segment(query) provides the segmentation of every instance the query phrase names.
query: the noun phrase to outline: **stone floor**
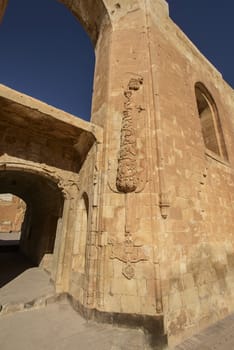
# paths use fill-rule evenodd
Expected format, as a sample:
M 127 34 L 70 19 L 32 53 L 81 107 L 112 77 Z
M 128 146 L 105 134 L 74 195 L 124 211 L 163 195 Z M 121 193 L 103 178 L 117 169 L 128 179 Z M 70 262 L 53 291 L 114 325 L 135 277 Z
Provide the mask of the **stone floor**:
M 35 267 L 16 251 L 6 251 L 0 254 L 0 311 L 0 349 L 3 350 L 64 350 L 133 350 L 146 350 L 150 349 L 147 343 L 144 333 L 140 330 L 132 330 L 89 322 L 80 317 L 78 313 L 74 311 L 66 299 L 60 299 L 56 303 L 54 288 L 47 273 L 42 269 Z M 176 346 L 173 350 L 234 350 L 234 314 L 233 314 L 180 344 Z
M 134 330 L 122 329 L 106 325 L 97 324 L 93 322 L 88 322 L 83 319 L 73 310 L 69 304 L 52 304 L 42 309 L 20 312 L 0 317 L 0 349 L 3 350 L 57 350 L 143 350 L 148 348 L 145 345 L 145 338 L 143 333 L 139 330 Z
M 28 303 L 32 301 L 43 297 L 47 297 L 55 294 L 54 287 L 50 281 L 50 276 L 43 270 L 37 267 L 33 267 L 25 270 L 20 274 L 2 287 L 0 290 L 0 304 L 3 305 L 12 303 L 13 304 Z M 1 265 L 1 258 L 0 263 Z
M 176 346 L 174 350 L 234 350 L 234 314 L 233 314 L 207 328 L 203 331 L 196 335 L 186 340 L 181 344 Z
M 6 251 L 0 254 L 0 273 L 2 284 L 0 291 L 0 350 L 64 350 L 93 350 L 144 350 L 148 349 L 146 339 L 144 333 L 140 330 L 132 330 L 89 322 L 85 320 L 76 312 L 72 308 L 65 298 L 55 302 L 55 291 L 48 274 L 43 270 L 37 267 L 33 267 L 19 252 L 13 251 Z

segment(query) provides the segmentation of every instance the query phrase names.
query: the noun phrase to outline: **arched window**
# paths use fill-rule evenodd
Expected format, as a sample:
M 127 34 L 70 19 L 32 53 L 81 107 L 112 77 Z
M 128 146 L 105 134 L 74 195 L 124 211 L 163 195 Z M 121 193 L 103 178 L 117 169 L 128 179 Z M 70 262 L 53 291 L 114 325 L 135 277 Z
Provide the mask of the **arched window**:
M 223 158 L 227 159 L 227 153 L 224 141 L 223 133 L 221 127 L 220 121 L 217 108 L 215 103 L 212 97 L 208 91 L 202 83 L 196 83 L 195 87 L 195 91 L 198 111 L 200 119 L 202 133 L 204 141 L 205 147 L 209 150 Z

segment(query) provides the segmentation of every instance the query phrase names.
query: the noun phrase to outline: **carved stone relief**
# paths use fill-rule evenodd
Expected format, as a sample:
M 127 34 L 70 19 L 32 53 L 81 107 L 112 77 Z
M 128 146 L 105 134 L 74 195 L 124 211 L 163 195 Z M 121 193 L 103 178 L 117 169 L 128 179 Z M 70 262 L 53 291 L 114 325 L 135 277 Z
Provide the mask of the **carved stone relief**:
M 111 253 L 110 258 L 113 259 L 118 259 L 118 260 L 123 262 L 124 264 L 122 271 L 122 273 L 126 278 L 130 280 L 131 279 L 135 276 L 135 269 L 133 265 L 135 263 L 137 263 L 141 261 L 145 261 L 149 259 L 141 246 L 134 244 L 131 235 L 128 235 L 123 243 L 112 243 L 111 249 Z
M 132 73 L 125 90 L 123 94 L 124 97 L 120 138 L 120 146 L 117 164 L 114 167 L 111 161 L 109 163 L 109 186 L 112 191 L 124 193 L 126 197 L 125 220 L 125 238 L 123 242 L 119 243 L 111 243 L 111 249 L 110 258 L 121 260 L 124 264 L 122 272 L 125 277 L 130 280 L 135 277 L 135 269 L 134 264 L 144 260 L 149 260 L 145 254 L 144 249 L 140 246 L 135 244 L 131 234 L 135 232 L 133 222 L 135 215 L 131 202 L 133 198 L 134 192 L 137 193 L 143 190 L 147 181 L 145 160 L 146 158 L 146 137 L 144 128 L 145 124 L 145 117 L 143 105 L 144 105 L 143 82 L 143 78 Z
M 119 192 L 129 193 L 134 192 L 137 188 L 138 183 L 137 172 L 137 165 L 136 132 L 136 128 L 135 126 L 136 122 L 135 118 L 136 108 L 135 104 L 132 98 L 134 93 L 138 91 L 143 83 L 143 78 L 133 78 L 129 81 L 127 89 L 124 92 L 124 96 L 125 98 L 121 132 L 120 149 L 118 163 L 117 173 L 116 186 Z
M 145 132 L 141 131 L 144 129 L 145 121 L 145 115 L 141 112 L 145 111 L 144 105 L 143 90 L 142 88 L 143 84 L 143 78 L 137 74 L 137 78 L 130 78 L 127 87 L 123 94 L 124 98 L 123 105 L 122 119 L 120 137 L 120 148 L 116 161 L 109 161 L 108 172 L 108 182 L 110 189 L 114 192 L 130 193 L 133 192 L 141 192 L 144 188 L 146 181 L 146 166 L 145 162 L 146 156 L 145 152 L 146 148 L 145 145 L 146 139 Z

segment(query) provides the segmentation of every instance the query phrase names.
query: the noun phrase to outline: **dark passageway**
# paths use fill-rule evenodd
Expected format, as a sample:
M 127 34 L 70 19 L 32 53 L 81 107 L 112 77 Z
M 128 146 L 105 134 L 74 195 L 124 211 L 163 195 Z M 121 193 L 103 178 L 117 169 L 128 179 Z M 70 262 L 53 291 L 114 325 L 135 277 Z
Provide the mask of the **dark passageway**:
M 19 251 L 10 251 L 10 249 L 7 251 L 0 251 L 0 288 L 1 288 L 8 283 L 21 274 L 26 270 L 34 266 L 34 264 Z
M 34 266 L 39 266 L 45 256 L 49 256 L 51 262 L 54 246 L 58 219 L 62 216 L 63 204 L 63 197 L 55 182 L 41 175 L 26 171 L 10 170 L 2 170 L 0 173 L 0 193 L 10 193 L 23 199 L 26 204 L 26 209 L 24 218 L 21 229 L 20 241 L 17 240 L 17 236 L 10 232 L 3 240 L 3 235 L 0 236 L 0 288 L 26 270 Z

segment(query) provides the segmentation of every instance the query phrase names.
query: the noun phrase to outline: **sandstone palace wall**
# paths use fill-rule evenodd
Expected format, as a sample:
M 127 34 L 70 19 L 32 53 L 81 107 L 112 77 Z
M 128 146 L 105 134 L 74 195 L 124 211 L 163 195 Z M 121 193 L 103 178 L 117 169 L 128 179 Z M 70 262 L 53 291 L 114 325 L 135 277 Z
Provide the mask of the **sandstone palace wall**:
M 95 317 L 105 321 L 145 327 L 161 339 L 165 334 L 169 344 L 175 344 L 185 337 L 234 311 L 234 219 L 234 93 L 219 73 L 170 19 L 166 0 L 125 0 L 117 2 L 109 0 L 89 1 L 62 1 L 81 22 L 95 45 L 96 61 L 91 123 L 87 122 L 2 86 L 0 90 L 0 190 L 19 195 L 29 204 L 21 244 L 22 250 L 50 272 L 58 292 L 68 293 L 74 306 L 87 317 Z M 24 137 L 15 137 L 23 127 Z

